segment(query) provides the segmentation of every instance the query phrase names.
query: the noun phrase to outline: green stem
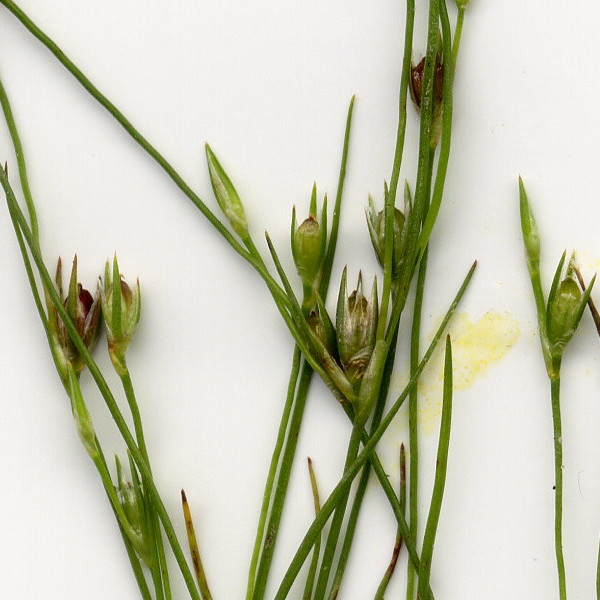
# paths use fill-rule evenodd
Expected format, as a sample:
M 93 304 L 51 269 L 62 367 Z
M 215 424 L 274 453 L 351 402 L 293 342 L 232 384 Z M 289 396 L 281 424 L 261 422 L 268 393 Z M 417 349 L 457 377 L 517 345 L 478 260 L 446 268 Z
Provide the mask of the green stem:
M 465 12 L 465 8 L 459 8 L 458 13 L 457 20 L 455 28 L 454 36 L 454 40 L 452 48 L 452 53 L 453 75 L 456 66 L 457 58 L 461 40 L 464 21 Z
M 16 155 L 21 186 L 25 198 L 31 225 L 32 235 L 36 243 L 38 250 L 40 249 L 38 221 L 35 206 L 29 184 L 24 153 L 21 141 L 8 97 L 0 78 L 0 101 Z M 57 358 L 51 341 L 48 321 L 37 286 L 28 254 L 14 211 L 10 210 L 10 215 L 24 263 L 28 279 L 35 303 L 47 337 L 53 359 L 58 370 Z M 144 600 L 151 600 L 150 593 L 138 558 L 121 524 L 114 506 L 113 509 L 132 569 L 141 594 Z M 100 443 L 96 440 L 99 455 L 108 471 Z
M 329 600 L 335 600 L 338 596 L 350 553 L 362 504 L 370 476 L 372 467 L 375 461 L 380 462 L 375 451 L 373 456 L 363 469 L 353 500 L 335 574 L 329 596 Z M 375 431 L 381 421 L 385 407 L 395 360 L 398 334 L 398 329 L 389 350 L 378 400 L 374 411 L 370 429 L 371 434 Z M 388 479 L 382 469 L 378 473 L 379 480 L 386 495 L 396 498 Z M 403 514 L 402 506 L 395 507 L 395 502 L 391 502 L 395 515 L 399 509 Z M 369 439 L 364 431 L 363 444 Z M 398 526 L 400 530 L 402 526 L 399 522 Z M 353 421 L 352 415 L 347 414 Z
M 259 572 L 261 589 L 253 590 L 252 597 L 256 600 L 260 599 L 264 596 L 278 530 L 282 514 L 287 486 L 294 458 L 297 441 L 305 407 L 312 374 L 310 367 L 304 363 L 297 390 L 292 416 L 290 418 L 289 432 L 286 441 L 273 499 L 271 512 L 256 577 L 257 582 Z M 339 175 L 330 233 L 319 286 L 319 292 L 324 301 L 327 295 L 337 243 L 341 208 L 348 156 L 353 110 L 355 98 L 353 96 L 348 107 Z
M 409 491 L 409 506 L 410 532 L 413 539 L 417 541 L 418 527 L 418 485 L 419 463 L 418 422 L 418 389 L 416 385 L 411 391 L 409 398 L 408 420 L 409 424 L 409 476 L 410 480 Z M 417 279 L 411 335 L 410 352 L 410 368 L 411 374 L 415 372 L 419 361 L 420 335 L 422 308 L 427 266 L 428 250 L 427 247 L 421 260 Z M 406 600 L 413 600 L 415 589 L 415 570 L 409 561 L 407 569 L 407 587 Z
M 438 526 L 445 485 L 451 425 L 452 401 L 453 389 L 452 354 L 450 337 L 448 335 L 446 345 L 443 392 L 443 403 L 434 484 L 429 512 L 425 530 L 421 559 L 421 563 L 418 575 L 417 599 L 424 598 L 429 588 L 429 584 L 434 545 Z
M 555 547 L 559 588 L 559 594 L 560 600 L 566 600 L 567 596 L 566 589 L 566 579 L 564 558 L 563 554 L 562 533 L 563 479 L 563 465 L 562 434 L 560 400 L 560 365 L 556 365 L 555 369 L 558 374 L 556 378 L 551 379 L 551 395 L 554 437 L 555 479 L 555 520 L 554 524 L 555 536 Z
M 77 329 L 69 316 L 54 287 L 52 279 L 47 270 L 22 211 L 17 202 L 5 172 L 0 168 L 0 182 L 5 192 L 9 209 L 14 213 L 15 217 L 28 246 L 50 300 L 54 305 L 70 337 L 89 370 L 109 410 L 113 419 L 142 475 L 148 478 L 149 492 L 152 496 L 158 513 L 191 596 L 195 600 L 200 600 L 192 574 L 186 561 L 167 512 L 149 471 L 147 464 L 143 458 L 110 389 L 96 363 L 78 333 Z
M 284 449 L 277 483 L 264 539 L 261 556 L 257 572 L 253 595 L 253 600 L 262 600 L 265 594 L 267 582 L 286 497 L 298 439 L 304 413 L 310 383 L 312 375 L 312 369 L 304 362 L 301 372 L 293 410 L 291 415 L 286 444 Z
M 116 512 L 111 503 L 111 507 L 115 516 L 130 563 L 143 600 L 152 600 L 152 598 L 138 557 L 122 525 Z M 106 460 L 98 439 L 96 437 L 96 445 L 98 449 L 99 455 L 107 471 L 108 469 Z
M 350 492 L 350 487 L 348 486 L 345 492 L 338 501 L 327 538 L 314 596 L 314 600 L 323 600 L 325 595 L 337 544 L 344 518 Z M 363 425 L 358 419 L 355 419 L 347 451 L 344 467 L 344 474 L 356 459 L 360 448 L 361 436 Z
M 413 208 L 409 216 L 406 238 L 406 248 L 405 267 L 402 271 L 398 283 L 398 292 L 393 308 L 386 336 L 388 343 L 399 321 L 405 304 L 408 291 L 419 256 L 419 238 L 426 202 L 428 174 L 430 169 L 433 105 L 434 70 L 438 45 L 440 10 L 440 0 L 430 0 L 429 11 L 427 48 L 423 73 L 423 89 L 421 101 L 420 135 L 416 184 Z
M 400 528 L 398 528 L 396 536 L 394 548 L 390 562 L 375 594 L 374 600 L 383 600 L 383 598 L 395 569 L 402 545 L 402 536 Z M 404 445 L 402 443 L 400 454 L 400 487 L 399 500 L 402 508 L 405 509 L 406 505 L 406 466 Z
M 318 561 L 320 553 L 321 543 L 321 538 L 319 535 L 314 546 L 313 557 L 309 569 L 303 595 L 303 600 L 311 600 L 316 573 L 318 565 Z M 308 457 L 308 465 L 315 510 L 315 516 L 317 516 L 320 511 L 320 500 L 318 488 L 312 464 L 312 460 Z
M 326 253 L 323 263 L 321 279 L 319 286 L 319 292 L 324 300 L 328 290 L 337 244 L 341 211 L 341 203 L 343 195 L 349 149 L 349 145 L 355 96 L 352 96 L 347 113 L 341 162 L 340 167 L 334 207 L 329 238 Z
M 597 600 L 600 600 L 600 544 L 599 546 L 598 559 L 597 563 L 596 584 L 596 586 Z
M 285 294 L 262 265 L 251 255 L 191 188 L 177 171 L 157 149 L 145 138 L 123 114 L 83 73 L 48 35 L 43 32 L 12 0 L 0 0 L 1 4 L 5 6 L 59 61 L 97 102 L 106 109 L 134 140 L 163 170 L 175 184 L 192 202 L 234 250 L 244 259 L 251 264 L 263 279 L 271 284 L 273 291 L 283 303 L 287 302 Z
M 417 251 L 421 255 L 426 247 L 440 210 L 445 183 L 451 147 L 451 137 L 453 113 L 453 75 L 454 63 L 452 59 L 452 37 L 447 9 L 445 0 L 439 0 L 440 14 L 442 33 L 443 77 L 442 130 L 438 163 L 433 191 L 431 197 L 431 204 L 419 236 Z M 415 205 L 417 200 L 415 193 Z
M 371 456 L 377 444 L 391 423 L 404 402 L 410 390 L 415 383 L 428 362 L 439 340 L 465 292 L 472 277 L 476 264 L 474 263 L 436 333 L 415 374 L 408 383 L 404 390 L 382 420 L 379 426 L 365 445 L 363 450 L 336 486 L 326 501 L 322 506 L 321 511 L 306 533 L 281 583 L 274 600 L 284 600 L 287 596 L 296 577 L 315 542 L 317 537 L 327 522 L 337 503 L 362 467 Z M 408 528 L 406 528 L 407 540 L 407 549 L 417 569 L 420 563 L 414 545 L 409 543 Z
M 415 4 L 414 0 L 407 0 L 404 49 L 399 97 L 399 114 L 395 152 L 389 191 L 393 203 L 394 205 L 396 196 L 402 161 L 405 137 L 407 117 L 407 94 L 410 75 L 415 11 Z
M 275 446 L 272 455 L 264 491 L 263 498 L 251 560 L 249 572 L 246 596 L 246 600 L 251 600 L 253 591 L 260 552 L 264 537 L 265 527 L 280 458 L 294 400 L 300 365 L 301 353 L 296 345 L 294 352 L 286 400 L 279 427 Z
M 169 600 L 171 596 L 169 577 L 161 531 L 155 508 L 150 499 L 146 496 L 150 520 L 150 531 L 154 542 L 152 548 L 155 561 L 152 570 L 152 576 L 155 584 L 158 600 L 164 597 Z M 120 360 L 120 364 L 123 370 L 120 377 L 133 420 L 137 444 L 150 472 L 151 468 L 138 404 L 136 398 L 129 370 L 124 355 Z M 148 485 L 147 479 L 142 475 L 142 482 L 145 490 Z
M 409 398 L 408 418 L 409 424 L 410 493 L 409 507 L 410 525 L 411 538 L 416 541 L 418 532 L 418 484 L 419 462 L 418 429 L 418 389 L 416 385 L 411 391 Z M 414 373 L 419 363 L 421 318 L 427 269 L 428 253 L 427 246 L 419 264 L 415 294 L 410 344 L 410 373 Z M 413 600 L 415 587 L 415 571 L 409 561 L 407 568 L 407 600 Z M 429 196 L 431 188 L 435 150 L 431 150 L 428 178 L 427 206 L 429 203 Z
M 4 114 L 16 155 L 20 181 L 29 215 L 32 234 L 39 250 L 39 232 L 37 215 L 29 184 L 24 153 L 21 141 L 9 101 L 1 80 L 0 81 L 0 101 Z

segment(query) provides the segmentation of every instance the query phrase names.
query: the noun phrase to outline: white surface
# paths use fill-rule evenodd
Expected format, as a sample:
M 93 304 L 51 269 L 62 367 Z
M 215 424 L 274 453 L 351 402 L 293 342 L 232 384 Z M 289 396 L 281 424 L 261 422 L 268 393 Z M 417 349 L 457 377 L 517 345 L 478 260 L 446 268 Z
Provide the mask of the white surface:
M 518 1 L 474 2 L 467 15 L 456 82 L 453 148 L 443 207 L 433 238 L 423 330 L 431 331 L 473 259 L 479 259 L 478 273 L 462 309 L 474 320 L 490 310 L 509 313 L 520 322 L 521 338 L 505 358 L 467 390 L 456 394 L 447 488 L 434 559 L 432 584 L 440 600 L 557 598 L 553 543 L 553 479 L 550 405 L 519 233 L 516 178 L 522 172 L 543 234 L 543 272 L 547 282 L 564 247 L 579 249 L 588 277 L 600 254 L 598 227 L 599 36 L 600 6 L 594 2 Z M 190 499 L 214 597 L 222 600 L 242 598 L 263 483 L 284 396 L 292 344 L 263 285 L 156 166 L 4 8 L 0 12 L 0 67 L 23 138 L 47 262 L 78 253 L 82 281 L 93 286 L 106 258 L 117 249 L 123 274 L 142 281 L 143 317 L 129 359 L 138 392 L 158 486 L 181 535 L 179 489 L 184 486 Z M 268 228 L 291 270 L 287 241 L 292 203 L 304 214 L 313 180 L 334 195 L 346 108 L 352 92 L 357 99 L 334 288 L 342 266 L 376 274 L 363 214 L 368 191 L 380 198 L 383 178 L 389 178 L 395 135 L 404 10 L 397 0 L 362 2 L 355 0 L 179 2 L 23 0 L 22 6 L 173 163 L 210 206 L 214 206 L 202 149 L 208 139 L 238 186 L 258 241 Z M 77 438 L 35 312 L 6 210 L 1 210 L 0 267 L 4 280 L 1 312 L 0 514 L 2 595 L 6 598 L 134 599 L 136 590 L 115 524 L 94 471 Z M 593 598 L 600 511 L 600 347 L 587 313 L 564 363 L 565 547 L 570 598 Z M 271 582 L 271 595 L 312 516 L 305 457 L 312 455 L 323 496 L 339 479 L 349 428 L 345 418 L 318 381 L 310 395 Z M 369 487 L 342 599 L 370 599 L 390 556 L 396 526 L 376 483 Z M 86 397 L 107 452 L 124 450 L 89 376 L 83 378 Z M 423 433 L 422 516 L 429 502 L 435 434 Z M 414 182 L 417 119 L 411 108 L 402 176 Z M 403 413 L 380 449 L 389 466 L 406 434 Z M 406 558 L 404 553 L 388 597 L 403 597 Z M 5 126 L 0 127 L 0 156 L 17 173 Z M 426 18 L 420 13 L 414 51 L 422 52 Z M 175 598 L 187 596 L 172 560 Z M 108 373 L 110 365 L 101 345 L 95 355 Z

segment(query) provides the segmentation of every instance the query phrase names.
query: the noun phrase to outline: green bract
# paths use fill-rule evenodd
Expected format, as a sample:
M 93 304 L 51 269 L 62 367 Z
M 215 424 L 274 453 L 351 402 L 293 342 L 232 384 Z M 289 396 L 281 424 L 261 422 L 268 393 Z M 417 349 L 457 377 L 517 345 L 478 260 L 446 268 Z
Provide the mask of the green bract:
M 221 209 L 229 221 L 235 232 L 244 240 L 248 235 L 248 226 L 244 208 L 237 192 L 230 179 L 220 164 L 217 158 L 208 144 L 206 144 L 206 153 L 209 173 L 214 194 Z
M 521 225 L 529 270 L 536 268 L 539 263 L 540 251 L 540 239 L 538 229 L 532 212 L 529 204 L 522 179 L 519 176 L 520 206 Z

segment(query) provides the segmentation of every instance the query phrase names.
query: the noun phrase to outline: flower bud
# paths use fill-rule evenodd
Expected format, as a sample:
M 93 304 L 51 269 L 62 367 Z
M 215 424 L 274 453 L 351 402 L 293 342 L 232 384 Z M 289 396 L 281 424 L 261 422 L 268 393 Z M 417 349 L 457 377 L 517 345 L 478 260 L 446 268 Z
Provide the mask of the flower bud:
M 538 268 L 540 253 L 540 239 L 538 230 L 526 193 L 522 179 L 519 176 L 520 206 L 520 214 L 523 237 L 527 258 L 528 267 L 530 271 Z
M 572 277 L 568 276 L 559 283 L 554 296 L 549 302 L 548 307 L 548 320 L 547 324 L 548 336 L 551 345 L 554 349 L 554 353 L 561 352 L 572 337 L 578 325 L 580 317 L 581 298 L 582 294 L 578 285 Z
M 243 239 L 248 237 L 248 227 L 244 207 L 236 190 L 227 174 L 220 164 L 217 158 L 208 144 L 205 145 L 208 167 L 213 191 L 220 208 L 227 218 L 235 232 Z
M 377 259 L 381 267 L 384 268 L 385 256 L 385 211 L 383 210 L 376 212 L 372 198 L 369 196 L 369 210 L 367 213 L 367 223 L 372 244 L 376 254 Z M 393 240 L 392 267 L 394 275 L 397 275 L 401 265 L 403 252 L 402 239 L 405 220 L 404 214 L 394 207 Z
M 141 306 L 141 298 L 139 281 L 137 281 L 133 291 L 120 274 L 116 254 L 113 261 L 112 278 L 108 261 L 105 268 L 105 275 L 103 286 L 100 286 L 101 292 L 101 305 L 107 332 L 108 347 L 111 358 L 118 372 L 122 365 L 125 354 L 140 318 Z
M 456 5 L 459 10 L 464 10 L 469 6 L 470 2 L 470 0 L 456 0 Z
M 362 276 L 360 272 L 356 289 L 348 298 L 346 288 L 346 268 L 343 273 L 338 300 L 336 320 L 336 332 L 340 361 L 349 380 L 354 386 L 361 381 L 372 354 L 376 337 L 378 313 L 377 288 L 375 278 L 372 289 L 371 299 L 367 300 L 363 294 L 362 287 Z
M 99 292 L 94 298 L 77 280 L 77 257 L 75 256 L 73 262 L 67 297 L 63 297 L 62 276 L 62 262 L 60 257 L 57 264 L 56 283 L 58 294 L 86 347 L 91 351 L 95 345 L 98 338 L 100 327 L 100 303 Z M 48 300 L 49 325 L 52 339 L 58 360 L 60 373 L 64 381 L 68 380 L 67 366 L 71 365 L 77 375 L 85 368 L 85 362 L 70 337 L 63 322 L 59 316 L 53 304 Z
M 326 249 L 326 243 L 327 227 L 326 223 L 327 197 L 324 198 L 320 224 L 316 218 L 316 186 L 313 187 L 309 217 L 296 228 L 296 218 L 295 207 L 292 214 L 291 241 L 292 253 L 295 265 L 305 287 L 312 289 L 320 272 Z
M 119 458 L 115 455 L 117 474 L 119 499 L 126 519 L 126 523 L 121 523 L 138 556 L 145 562 L 148 567 L 152 568 L 152 554 L 151 550 L 152 538 L 150 531 L 148 517 L 145 506 L 144 494 L 135 465 L 129 454 L 130 469 L 132 476 L 132 481 L 126 481 Z

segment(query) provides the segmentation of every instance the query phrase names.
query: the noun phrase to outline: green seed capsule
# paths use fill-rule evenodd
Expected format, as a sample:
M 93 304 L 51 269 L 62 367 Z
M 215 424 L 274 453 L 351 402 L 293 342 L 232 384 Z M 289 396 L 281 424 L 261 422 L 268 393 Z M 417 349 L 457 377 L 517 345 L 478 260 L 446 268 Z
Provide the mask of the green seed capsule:
M 551 344 L 558 351 L 563 349 L 565 345 L 569 342 L 576 330 L 580 316 L 581 298 L 581 290 L 573 278 L 569 277 L 562 280 L 558 286 L 555 296 L 551 301 L 548 307 L 548 337 Z
M 296 215 L 294 207 L 292 214 L 291 241 L 292 254 L 298 273 L 302 280 L 304 287 L 313 288 L 320 272 L 325 254 L 327 229 L 326 224 L 326 216 L 327 198 L 324 199 L 320 223 L 316 217 L 316 187 L 313 187 L 310 216 L 302 222 L 300 226 L 296 228 Z

